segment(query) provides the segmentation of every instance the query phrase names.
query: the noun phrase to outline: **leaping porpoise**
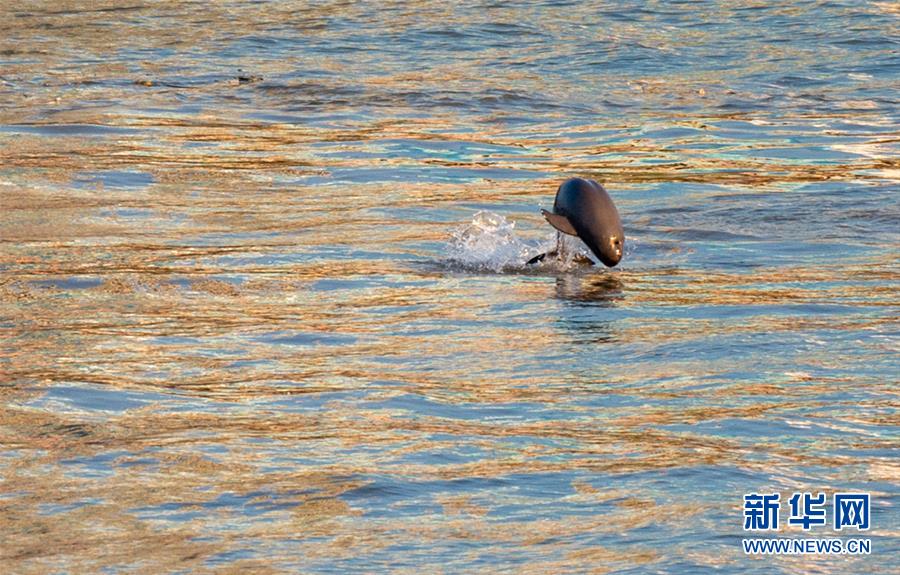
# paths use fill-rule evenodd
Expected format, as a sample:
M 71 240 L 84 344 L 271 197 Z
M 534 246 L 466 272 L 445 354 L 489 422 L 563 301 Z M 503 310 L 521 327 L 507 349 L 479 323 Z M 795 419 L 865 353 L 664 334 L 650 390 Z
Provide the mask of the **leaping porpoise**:
M 605 189 L 596 181 L 579 178 L 565 180 L 557 190 L 552 213 L 541 209 L 542 214 L 549 223 L 560 232 L 578 237 L 604 265 L 614 267 L 622 258 L 625 238 L 619 215 L 615 205 Z M 530 259 L 527 264 L 532 264 L 544 259 L 549 254 L 545 253 Z M 558 249 L 562 242 L 558 242 Z

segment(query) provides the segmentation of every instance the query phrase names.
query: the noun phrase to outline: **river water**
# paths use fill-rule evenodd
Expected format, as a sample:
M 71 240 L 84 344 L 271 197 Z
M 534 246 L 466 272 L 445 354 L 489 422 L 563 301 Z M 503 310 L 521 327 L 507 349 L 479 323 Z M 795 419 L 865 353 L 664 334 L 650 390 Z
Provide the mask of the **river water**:
M 571 3 L 141 2 L 9 2 L 0 14 L 0 573 L 707 573 L 895 573 L 900 557 L 900 476 L 898 418 L 900 233 L 900 8 L 894 2 L 619 2 Z M 556 238 L 541 216 L 562 179 L 577 175 L 603 181 L 621 212 L 627 237 L 625 259 L 614 269 L 521 264 Z M 870 538 L 871 555 L 762 557 L 742 553 L 744 494 L 780 493 L 782 530 L 758 536 Z M 872 529 L 834 531 L 830 523 L 807 531 L 787 524 L 789 496 L 801 491 L 870 493 Z

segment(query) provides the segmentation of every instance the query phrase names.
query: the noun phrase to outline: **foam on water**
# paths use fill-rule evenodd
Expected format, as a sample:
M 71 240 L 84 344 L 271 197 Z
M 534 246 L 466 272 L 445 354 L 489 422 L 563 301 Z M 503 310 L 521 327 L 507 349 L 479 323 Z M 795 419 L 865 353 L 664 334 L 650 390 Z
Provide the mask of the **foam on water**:
M 528 241 L 521 239 L 515 231 L 515 222 L 507 220 L 503 215 L 487 211 L 479 211 L 473 217 L 471 222 L 460 226 L 453 231 L 447 245 L 447 262 L 452 266 L 475 271 L 489 271 L 497 273 L 530 269 L 539 270 L 565 271 L 578 266 L 577 257 L 581 256 L 590 258 L 590 254 L 582 242 L 576 238 L 555 232 L 550 233 L 540 240 Z M 557 250 L 558 242 L 558 235 L 561 249 L 553 257 L 549 256 L 537 264 L 527 265 L 528 260 L 540 254 Z

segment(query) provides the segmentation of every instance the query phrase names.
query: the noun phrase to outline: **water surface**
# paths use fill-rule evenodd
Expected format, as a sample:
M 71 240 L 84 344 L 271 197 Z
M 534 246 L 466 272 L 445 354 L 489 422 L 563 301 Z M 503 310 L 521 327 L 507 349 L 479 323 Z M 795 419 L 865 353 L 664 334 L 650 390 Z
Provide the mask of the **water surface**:
M 335 573 L 358 572 L 643 573 L 891 573 L 898 560 L 898 308 L 900 192 L 900 10 L 891 2 L 797 2 L 784 6 L 746 2 L 474 3 L 461 8 L 443 3 L 26 3 L 0 8 L 0 551 L 3 573 Z M 742 495 L 751 491 L 871 492 L 873 553 L 867 557 L 752 558 L 742 555 Z M 555 237 L 541 217 L 560 181 L 575 174 L 603 181 L 617 203 L 627 234 L 626 257 L 616 269 L 521 269 L 518 249 L 535 250 Z M 451 238 L 481 212 L 504 224 L 484 232 L 482 249 L 461 252 Z M 823 526 L 808 536 L 839 535 Z

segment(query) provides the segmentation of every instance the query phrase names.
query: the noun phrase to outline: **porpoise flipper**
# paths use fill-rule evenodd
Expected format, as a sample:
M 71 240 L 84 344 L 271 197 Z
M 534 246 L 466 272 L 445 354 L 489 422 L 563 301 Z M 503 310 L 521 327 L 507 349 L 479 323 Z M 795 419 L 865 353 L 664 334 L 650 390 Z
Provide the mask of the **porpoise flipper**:
M 572 261 L 577 264 L 585 266 L 593 266 L 594 262 L 588 256 L 579 253 L 574 255 Z
M 556 249 L 548 252 L 542 253 L 535 256 L 527 261 L 525 265 L 532 265 L 544 261 L 548 258 L 559 258 L 559 253 Z M 591 266 L 595 264 L 588 256 L 581 254 L 575 254 L 572 259 L 573 263 L 584 266 Z
M 556 229 L 568 235 L 576 236 L 579 235 L 567 217 L 561 215 L 552 213 L 542 209 L 541 212 L 547 221 Z
M 530 259 L 526 263 L 526 265 L 532 265 L 542 261 L 549 256 L 553 257 L 557 256 L 558 252 L 556 250 L 552 250 L 552 251 L 539 254 Z

